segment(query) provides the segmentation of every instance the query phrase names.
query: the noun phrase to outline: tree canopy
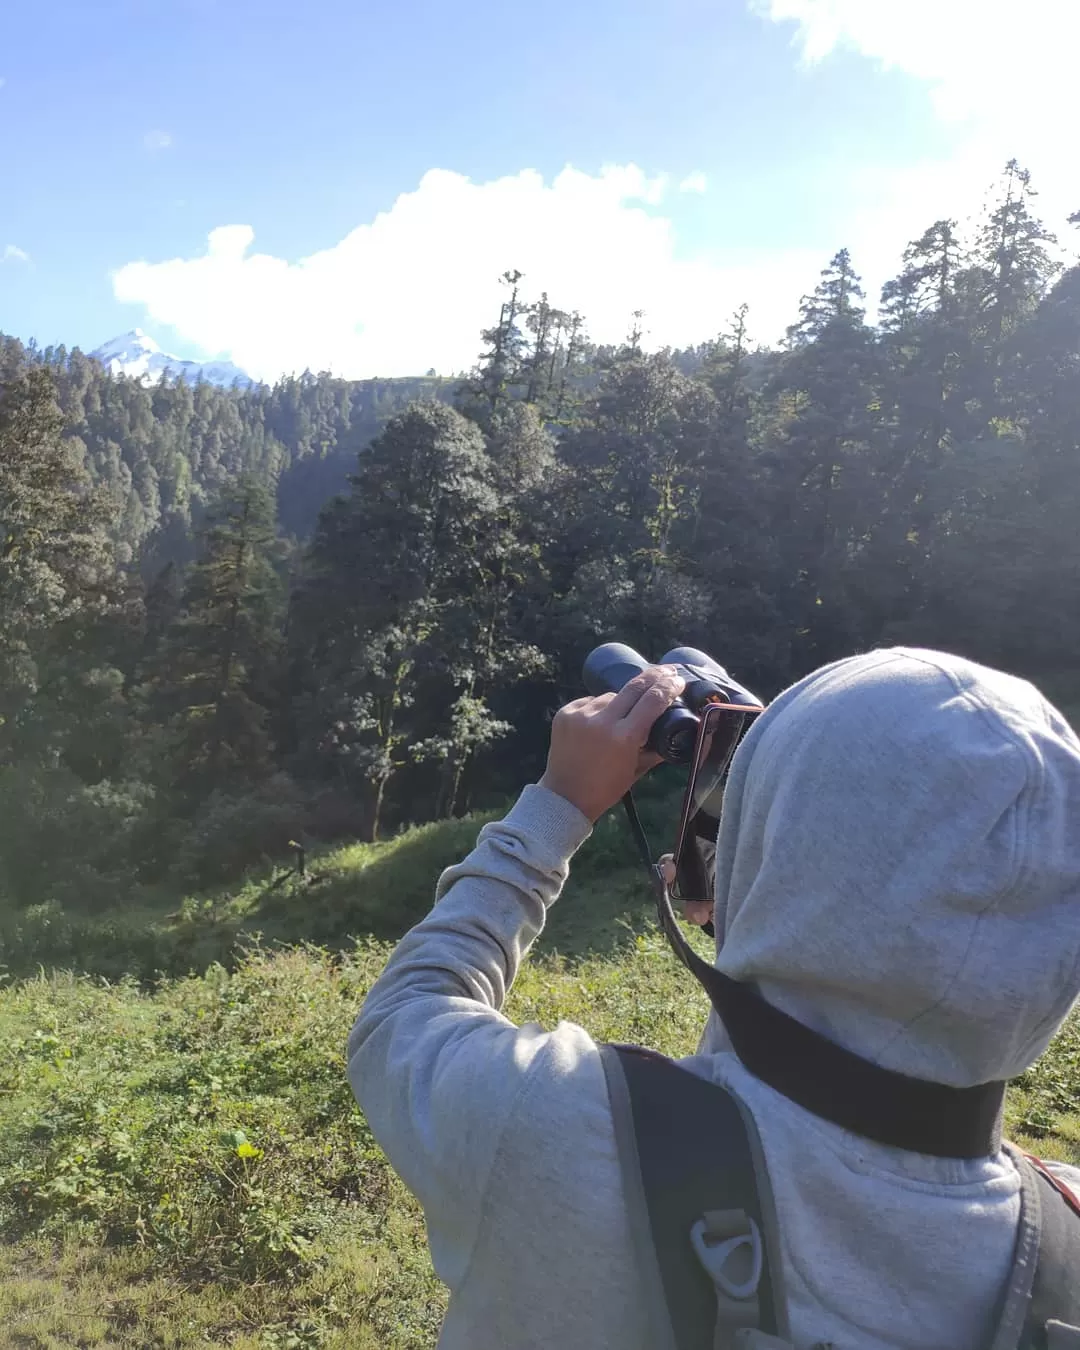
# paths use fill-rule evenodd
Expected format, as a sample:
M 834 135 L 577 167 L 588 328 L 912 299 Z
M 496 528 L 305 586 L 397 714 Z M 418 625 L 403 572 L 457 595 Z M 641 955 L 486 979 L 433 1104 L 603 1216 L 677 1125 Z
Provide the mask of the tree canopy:
M 462 380 L 350 381 L 314 374 L 244 391 L 112 377 L 82 354 L 0 340 L 0 747 L 0 899 L 8 903 L 114 894 L 117 883 L 232 876 L 298 834 L 376 833 L 497 800 L 540 771 L 552 710 L 579 692 L 580 661 L 595 643 L 619 638 L 655 656 L 679 642 L 702 646 L 767 696 L 821 663 L 876 645 L 902 642 L 944 647 L 1034 678 L 1065 703 L 1078 702 L 1080 640 L 1070 617 L 1080 586 L 1080 267 L 1062 268 L 1027 173 L 1011 161 L 984 220 L 968 239 L 953 220 L 936 220 L 906 249 L 870 323 L 857 261 L 842 248 L 827 263 L 778 350 L 752 348 L 747 307 L 717 317 L 715 341 L 680 351 L 642 352 L 639 315 L 619 348 L 590 343 L 584 321 L 512 270 L 474 370 Z

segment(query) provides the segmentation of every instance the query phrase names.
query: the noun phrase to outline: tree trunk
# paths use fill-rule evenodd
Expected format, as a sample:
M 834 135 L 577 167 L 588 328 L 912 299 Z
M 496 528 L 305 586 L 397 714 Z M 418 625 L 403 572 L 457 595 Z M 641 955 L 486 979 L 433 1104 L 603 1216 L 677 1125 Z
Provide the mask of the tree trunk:
M 214 714 L 215 731 L 211 755 L 212 772 L 215 780 L 220 776 L 223 744 L 224 740 L 223 711 L 232 683 L 239 618 L 246 578 L 247 529 L 250 513 L 250 500 L 244 499 L 240 523 L 241 532 L 237 540 L 233 570 L 233 593 L 231 597 L 220 660 L 219 681 Z
M 381 819 L 385 790 L 389 775 L 384 773 L 375 781 L 375 789 L 369 827 L 369 842 L 378 842 Z
M 455 815 L 463 776 L 466 766 L 468 755 L 463 755 L 457 760 L 454 770 L 449 799 L 445 818 L 451 818 Z

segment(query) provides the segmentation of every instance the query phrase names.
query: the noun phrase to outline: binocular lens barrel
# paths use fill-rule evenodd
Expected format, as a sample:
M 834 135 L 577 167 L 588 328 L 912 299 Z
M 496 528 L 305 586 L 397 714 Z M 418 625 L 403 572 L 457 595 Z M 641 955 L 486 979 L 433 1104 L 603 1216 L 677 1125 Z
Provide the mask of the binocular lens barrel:
M 608 692 L 617 692 L 631 679 L 646 669 L 649 663 L 630 647 L 620 643 L 608 643 L 594 649 L 587 657 L 583 669 L 583 683 L 588 693 L 595 696 Z
M 583 670 L 583 682 L 586 689 L 593 696 L 608 692 L 617 692 L 631 679 L 646 669 L 650 663 L 625 644 L 609 643 L 594 649 L 587 658 Z M 653 725 L 646 747 L 659 755 L 667 762 L 674 764 L 686 764 L 692 759 L 699 719 L 679 698 Z M 683 664 L 667 656 L 661 664 Z

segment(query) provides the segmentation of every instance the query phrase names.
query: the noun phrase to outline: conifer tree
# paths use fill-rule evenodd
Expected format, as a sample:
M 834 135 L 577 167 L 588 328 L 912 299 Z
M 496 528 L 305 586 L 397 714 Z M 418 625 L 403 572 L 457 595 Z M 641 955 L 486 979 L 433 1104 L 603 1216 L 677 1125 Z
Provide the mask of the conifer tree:
M 20 735 L 58 672 L 74 659 L 83 633 L 109 609 L 115 561 L 107 534 L 109 502 L 91 488 L 75 442 L 65 439 L 53 376 L 46 366 L 34 364 L 0 388 L 0 632 L 0 746 L 8 757 L 16 753 Z
M 244 475 L 214 503 L 200 531 L 198 553 L 184 586 L 177 614 L 149 665 L 149 698 L 155 714 L 167 729 L 170 754 L 168 771 L 184 806 L 191 807 L 213 790 L 244 790 L 263 779 L 271 769 L 271 746 L 267 728 L 274 668 L 278 658 L 282 598 L 280 581 L 273 564 L 275 537 L 273 497 L 268 484 Z

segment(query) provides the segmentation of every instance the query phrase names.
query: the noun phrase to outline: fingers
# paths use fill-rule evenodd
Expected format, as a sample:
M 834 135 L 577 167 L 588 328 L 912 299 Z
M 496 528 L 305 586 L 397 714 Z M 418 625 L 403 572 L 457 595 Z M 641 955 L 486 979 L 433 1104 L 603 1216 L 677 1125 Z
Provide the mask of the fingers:
M 621 717 L 626 733 L 634 738 L 636 743 L 643 745 L 647 740 L 652 726 L 680 695 L 685 687 L 685 680 L 670 667 L 658 667 L 657 673 L 636 698 L 632 705 Z M 610 705 L 609 714 L 613 712 L 615 705 Z
M 569 702 L 558 709 L 554 715 L 553 722 L 565 723 L 573 719 L 576 714 L 583 713 L 593 713 L 604 710 L 615 697 L 611 692 L 596 696 L 585 696 Z
M 548 762 L 540 784 L 573 803 L 593 822 L 616 803 L 643 774 L 660 762 L 660 756 L 644 749 L 652 726 L 684 688 L 684 681 L 672 667 L 650 667 L 618 692 L 577 699 L 562 707 L 553 718 Z
M 649 690 L 661 681 L 669 682 L 677 680 L 681 689 L 685 683 L 675 674 L 674 667 L 651 666 L 629 681 L 621 688 L 608 705 L 607 711 L 610 718 L 614 721 L 622 720 Z
M 682 900 L 681 907 L 684 919 L 689 923 L 696 926 L 703 926 L 712 921 L 714 913 L 714 903 L 710 901 Z M 658 860 L 665 882 L 670 888 L 678 876 L 673 853 L 666 853 Z
M 624 686 L 606 710 L 611 721 L 623 724 L 620 728 L 636 738 L 640 744 L 644 743 L 653 724 L 680 694 L 685 687 L 685 681 L 670 667 L 653 667 Z
M 713 920 L 714 906 L 712 902 L 696 901 L 684 901 L 682 906 L 684 917 L 688 923 L 697 926 L 703 926 Z

